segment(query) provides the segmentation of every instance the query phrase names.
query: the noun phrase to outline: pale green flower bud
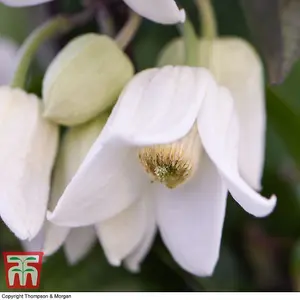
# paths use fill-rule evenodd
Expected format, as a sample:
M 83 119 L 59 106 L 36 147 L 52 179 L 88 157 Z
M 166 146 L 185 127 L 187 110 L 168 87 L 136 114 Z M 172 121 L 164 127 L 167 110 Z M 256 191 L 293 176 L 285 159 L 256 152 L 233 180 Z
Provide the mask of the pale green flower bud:
M 49 67 L 45 75 L 43 86 L 43 99 L 45 103 L 45 107 L 44 116 L 49 119 L 60 124 L 70 126 L 81 124 L 90 120 L 114 104 L 123 88 L 133 75 L 134 69 L 130 60 L 112 39 L 104 35 L 92 34 L 86 34 L 76 38 L 72 41 L 58 54 Z

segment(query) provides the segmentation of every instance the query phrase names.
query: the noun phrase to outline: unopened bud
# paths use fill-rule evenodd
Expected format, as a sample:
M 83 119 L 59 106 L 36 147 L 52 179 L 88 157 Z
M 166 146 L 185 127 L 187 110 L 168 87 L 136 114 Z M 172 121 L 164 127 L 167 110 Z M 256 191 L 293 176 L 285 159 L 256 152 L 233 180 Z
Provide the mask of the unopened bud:
M 162 183 L 171 189 L 176 187 L 184 183 L 194 175 L 199 165 L 201 156 L 203 152 L 201 143 L 196 125 L 195 127 L 194 125 L 190 132 L 183 138 L 173 143 L 164 145 L 158 145 L 147 147 L 140 149 L 138 154 L 141 163 L 146 171 L 151 177 L 155 181 Z
M 55 122 L 63 125 L 72 126 L 87 122 L 114 104 L 123 88 L 133 75 L 134 69 L 130 60 L 112 39 L 104 35 L 92 34 L 86 34 L 76 38 L 72 41 L 58 54 L 49 67 L 46 73 L 43 84 L 43 98 L 45 105 L 44 116 L 49 119 Z

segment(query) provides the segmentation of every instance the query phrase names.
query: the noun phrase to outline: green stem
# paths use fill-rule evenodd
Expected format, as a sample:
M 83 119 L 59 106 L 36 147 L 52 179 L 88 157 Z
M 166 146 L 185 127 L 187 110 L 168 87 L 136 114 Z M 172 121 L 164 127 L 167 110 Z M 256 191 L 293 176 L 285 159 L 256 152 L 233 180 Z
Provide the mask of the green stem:
M 200 16 L 201 22 L 202 33 L 202 37 L 210 39 L 214 39 L 217 35 L 218 34 L 217 30 L 217 26 L 216 19 L 213 7 L 211 3 L 211 0 L 196 0 L 196 4 L 198 8 Z
M 70 17 L 64 16 L 58 16 L 48 21 L 33 31 L 30 35 L 26 40 L 19 51 L 19 59 L 17 63 L 17 67 L 15 71 L 11 86 L 16 88 L 16 87 L 24 89 L 26 82 L 27 75 L 31 62 L 33 58 L 40 46 L 42 44 L 47 40 L 59 34 L 65 33 L 69 31 L 75 27 L 84 23 L 91 17 L 91 12 L 87 10 L 82 13 Z
M 202 31 L 201 34 L 202 40 L 200 52 L 200 56 L 198 59 L 198 66 L 205 67 L 209 69 L 211 68 L 211 57 L 213 49 L 213 42 L 217 35 L 217 25 L 215 16 L 214 9 L 211 3 L 211 0 L 196 0 L 196 4 L 198 8 L 201 22 L 201 27 Z
M 182 35 L 184 40 L 185 50 L 185 65 L 192 66 L 197 66 L 197 62 L 198 42 L 198 38 L 191 22 L 187 19 L 184 24 L 179 24 L 178 27 Z
M 121 49 L 125 49 L 132 40 L 134 37 L 140 25 L 141 21 L 141 17 L 135 13 L 133 12 L 131 12 L 128 20 L 124 26 L 118 34 L 115 39 L 116 43 L 118 44 Z

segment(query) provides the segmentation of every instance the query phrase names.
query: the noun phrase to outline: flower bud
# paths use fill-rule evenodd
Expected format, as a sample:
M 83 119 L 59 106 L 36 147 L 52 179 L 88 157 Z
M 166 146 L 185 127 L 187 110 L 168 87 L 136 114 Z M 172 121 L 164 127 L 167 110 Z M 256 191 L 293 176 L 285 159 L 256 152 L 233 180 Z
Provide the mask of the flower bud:
M 58 127 L 42 117 L 42 102 L 34 95 L 25 93 L 24 91 L 3 86 L 0 90 L 0 137 L 1 141 L 0 154 L 0 200 L 0 215 L 2 219 L 15 235 L 21 239 L 32 239 L 37 235 L 43 224 L 46 212 L 49 196 L 51 172 L 55 157 L 57 148 L 58 136 Z
M 114 41 L 107 36 L 94 34 L 86 34 L 76 38 L 72 41 L 58 54 L 49 67 L 45 75 L 43 86 L 43 99 L 45 103 L 45 107 L 44 116 L 49 119 L 55 122 L 63 125 L 72 126 L 87 122 L 114 104 L 123 88 L 133 75 L 134 70 L 131 62 Z

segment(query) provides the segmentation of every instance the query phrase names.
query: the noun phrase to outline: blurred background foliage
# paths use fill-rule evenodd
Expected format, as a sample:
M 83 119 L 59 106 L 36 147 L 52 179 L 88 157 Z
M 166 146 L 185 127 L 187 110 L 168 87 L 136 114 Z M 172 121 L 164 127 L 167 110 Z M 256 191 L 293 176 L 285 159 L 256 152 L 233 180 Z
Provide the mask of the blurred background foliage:
M 256 1 L 224 0 L 214 0 L 219 32 L 222 35 L 240 36 L 256 45 L 258 50 L 263 56 L 266 67 L 266 75 L 274 85 L 266 84 L 268 123 L 267 135 L 266 160 L 263 182 L 263 195 L 274 194 L 278 195 L 278 204 L 274 213 L 266 219 L 256 219 L 244 212 L 235 202 L 228 198 L 228 204 L 220 258 L 213 277 L 209 278 L 197 278 L 183 271 L 175 264 L 158 237 L 139 274 L 131 274 L 121 268 L 110 267 L 105 259 L 100 245 L 96 245 L 88 257 L 75 266 L 68 266 L 62 250 L 47 259 L 43 266 L 40 291 L 281 291 L 300 290 L 300 115 L 300 61 L 293 56 L 290 69 L 280 73 L 278 65 L 282 63 L 284 39 L 276 29 L 280 25 L 277 19 L 271 15 L 266 19 L 258 20 L 255 10 Z M 41 7 L 29 8 L 10 8 L 0 5 L 0 34 L 10 37 L 20 44 L 35 26 L 53 14 L 61 12 L 73 12 L 80 9 L 79 0 L 58 0 Z M 137 71 L 155 66 L 159 52 L 165 44 L 178 34 L 175 26 L 164 26 L 144 20 L 134 41 L 127 50 L 135 64 Z M 40 94 L 40 83 L 44 69 L 57 49 L 65 44 L 78 31 L 53 42 L 50 47 L 43 48 L 37 60 L 37 69 L 32 73 L 30 87 L 33 92 Z M 115 28 L 118 29 L 126 19 L 127 8 L 121 0 L 103 0 L 115 21 Z M 5 226 L 0 223 L 0 251 L 19 250 L 21 246 Z M 193 0 L 177 0 L 187 11 L 197 29 L 200 27 Z M 6 290 L 3 263 L 1 259 L 0 266 L 0 291 Z M 79 31 L 96 31 L 98 27 L 95 21 Z M 260 33 L 251 25 L 256 17 Z M 276 6 L 279 1 L 258 0 Z M 271 45 L 275 45 L 269 53 Z

